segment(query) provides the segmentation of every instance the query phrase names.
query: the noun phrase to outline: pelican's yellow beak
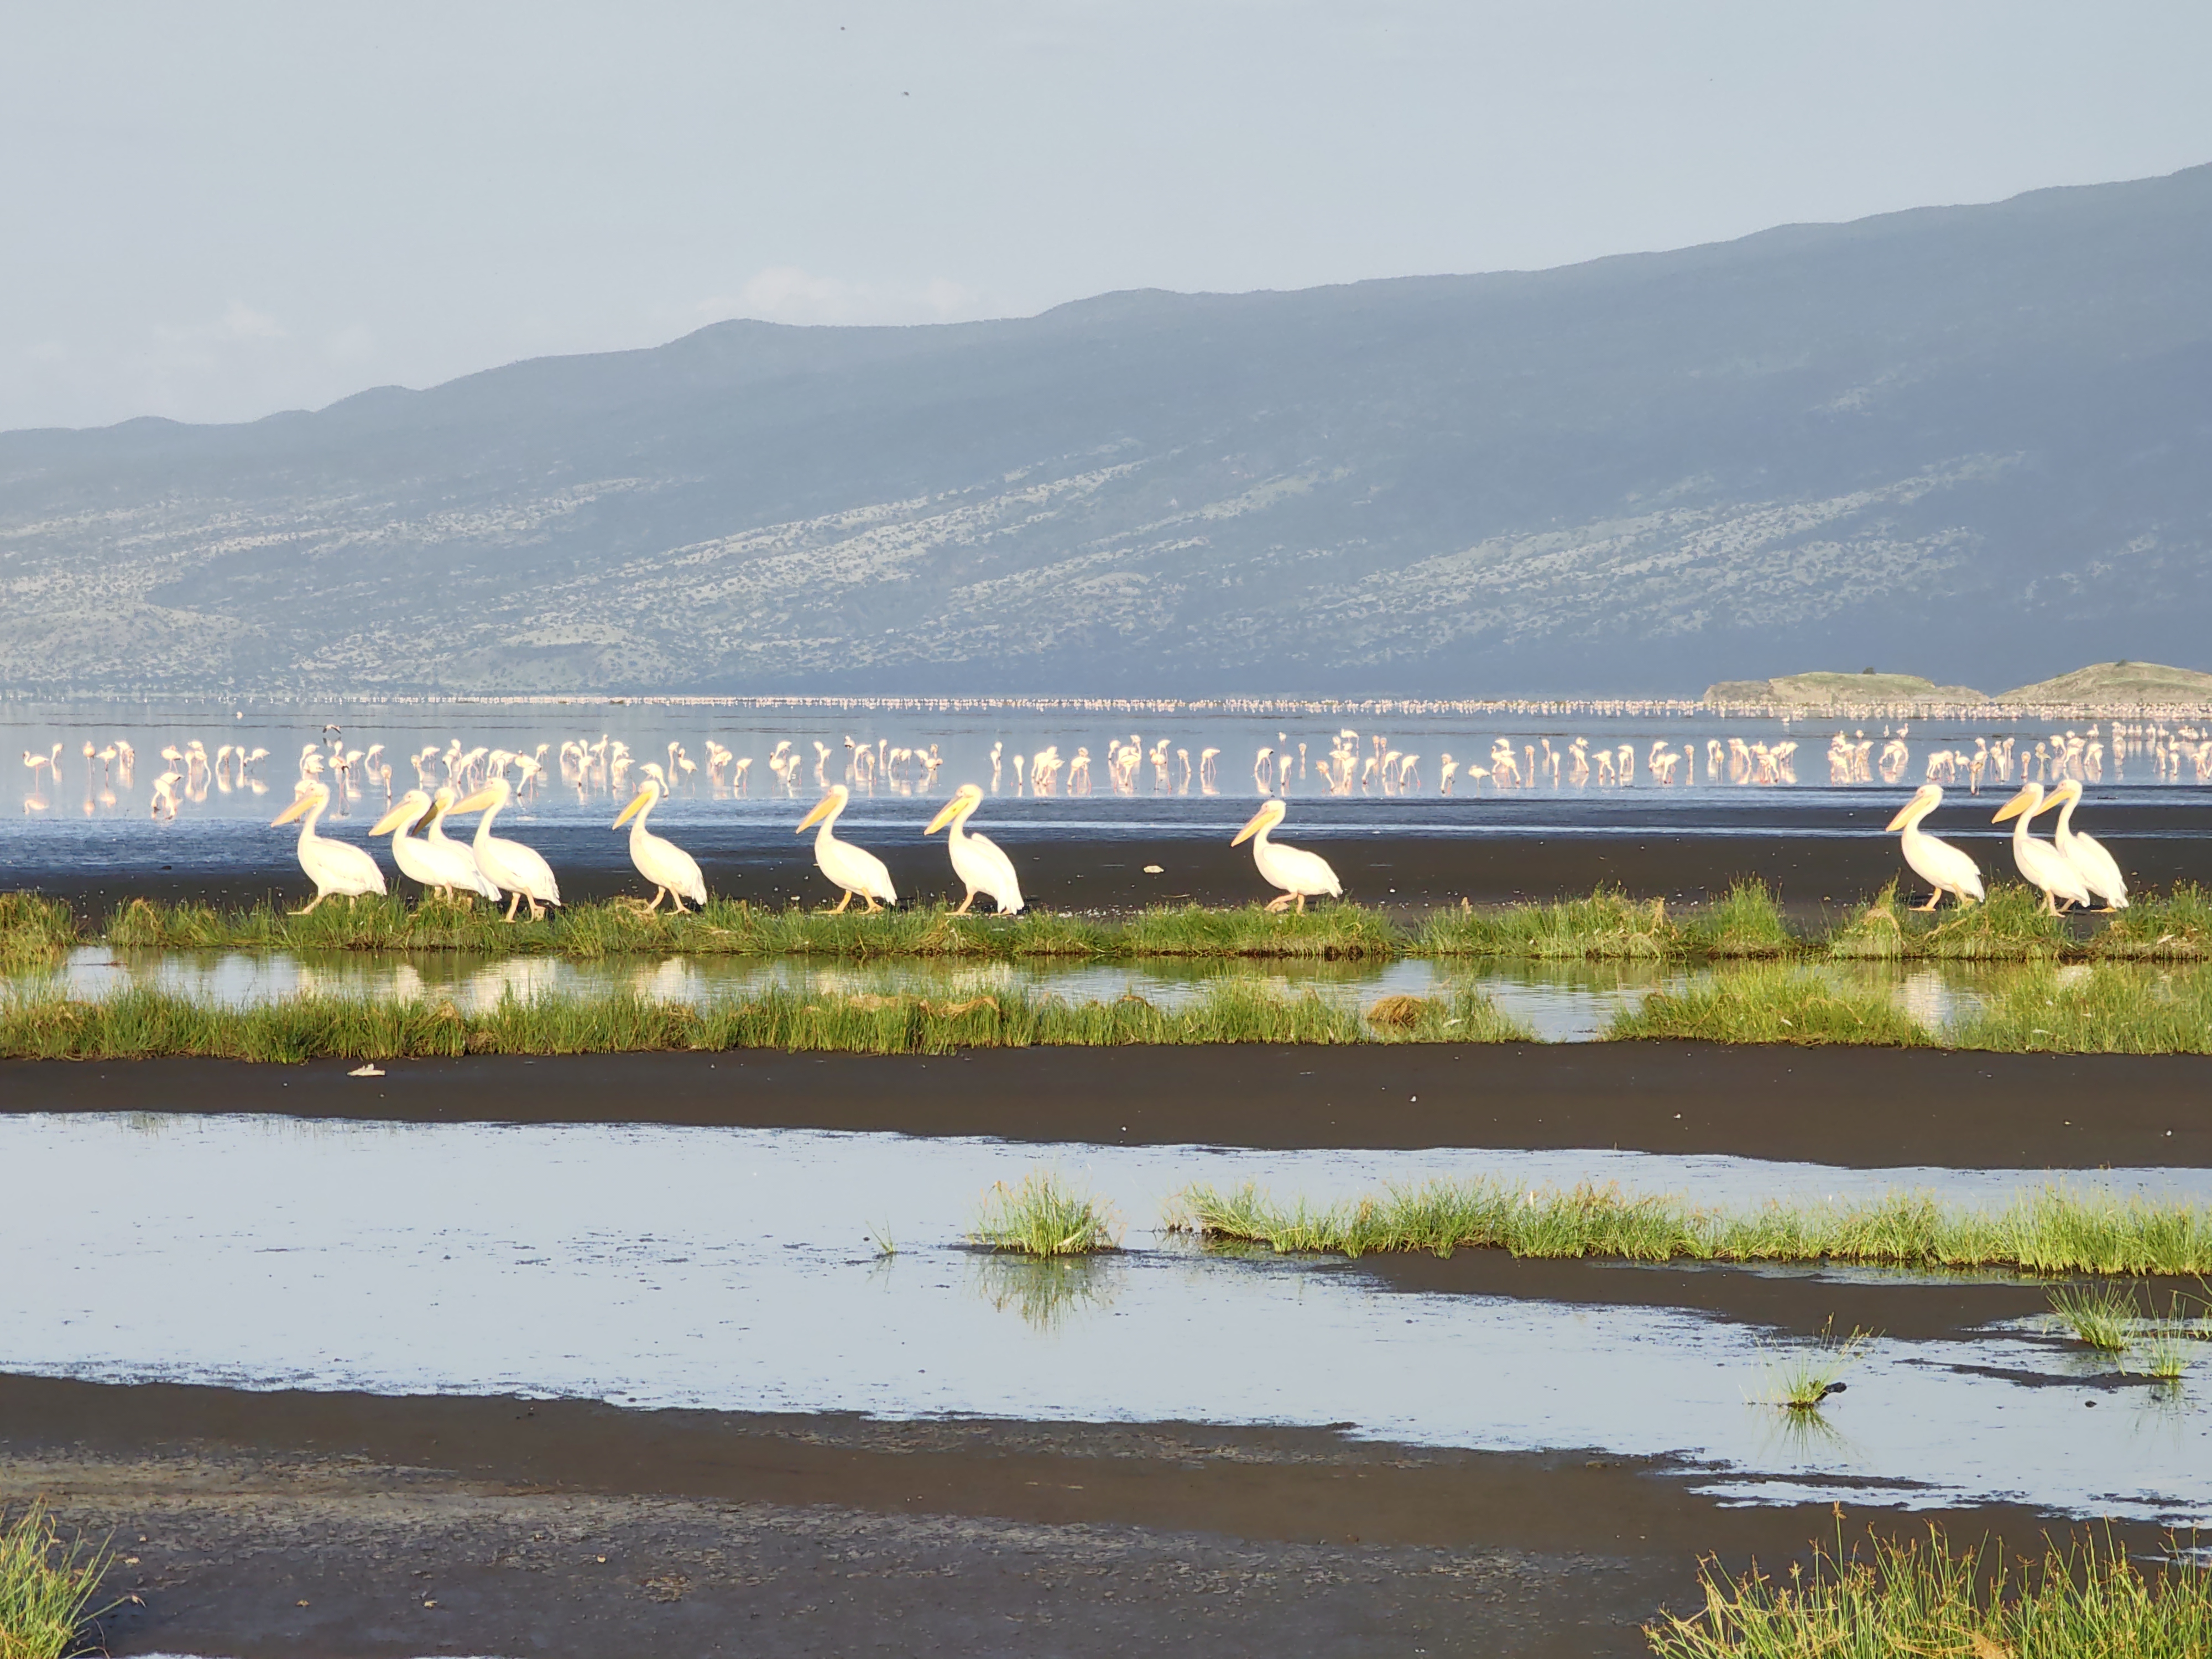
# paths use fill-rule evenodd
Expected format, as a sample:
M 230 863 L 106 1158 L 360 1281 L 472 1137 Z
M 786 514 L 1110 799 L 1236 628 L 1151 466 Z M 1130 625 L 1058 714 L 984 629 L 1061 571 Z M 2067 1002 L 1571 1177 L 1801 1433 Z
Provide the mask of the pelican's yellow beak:
M 278 827 L 292 822 L 306 812 L 313 803 L 315 797 L 311 793 L 303 793 L 297 797 L 293 804 L 271 822 L 271 827 Z
M 1993 816 L 1992 823 L 2002 823 L 2019 815 L 2026 810 L 2033 796 L 2033 791 L 2022 789 Z
M 619 829 L 641 811 L 650 798 L 651 791 L 641 789 L 616 819 L 611 828 Z
M 964 795 L 957 795 L 935 815 L 924 831 L 926 836 L 936 833 L 955 819 L 967 802 Z
M 486 810 L 495 805 L 496 797 L 493 790 L 488 787 L 477 791 L 447 809 L 447 816 L 467 814 Z
M 1913 816 L 1921 805 L 1921 798 L 1916 794 L 1893 818 L 1886 827 L 1886 833 L 1892 833 L 1900 830 Z
M 414 803 L 403 800 L 376 822 L 369 832 L 371 836 L 381 836 L 398 828 L 412 826 L 419 810 Z
M 1260 830 L 1269 817 L 1273 803 L 1270 802 L 1268 805 L 1264 806 L 1243 827 L 1230 844 L 1233 847 L 1240 845 Z
M 837 804 L 834 796 L 825 795 L 810 811 L 797 828 L 796 833 L 802 833 L 828 817 Z

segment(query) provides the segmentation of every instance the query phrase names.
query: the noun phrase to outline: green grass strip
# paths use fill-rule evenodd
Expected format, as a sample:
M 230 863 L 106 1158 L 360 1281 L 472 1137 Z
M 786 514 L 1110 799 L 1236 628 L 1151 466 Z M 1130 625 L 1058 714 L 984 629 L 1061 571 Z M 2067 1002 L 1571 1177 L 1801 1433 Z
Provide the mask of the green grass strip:
M 1644 1628 L 1651 1653 L 1662 1659 L 1892 1659 L 1899 1655 L 1976 1659 L 2190 1659 L 2212 1652 L 2212 1576 L 2202 1561 L 2179 1556 L 2144 1571 L 2110 1535 L 2058 1545 L 2046 1539 L 2040 1559 L 2012 1560 L 1999 1540 L 1955 1550 L 1933 1525 L 1924 1538 L 1888 1540 L 1871 1532 L 1863 1551 L 1815 1545 L 1810 1567 L 1778 1580 L 1752 1569 L 1735 1576 L 1709 1559 L 1700 1569 L 1704 1607 L 1688 1618 L 1665 1614 Z
M 1204 1238 L 1266 1246 L 1282 1253 L 1425 1252 L 1447 1257 L 1458 1249 L 1498 1249 L 1525 1257 L 1792 1263 L 1838 1262 L 1922 1268 L 1994 1268 L 2041 1274 L 2197 1275 L 2212 1272 L 2212 1210 L 2199 1205 L 2117 1198 L 2051 1185 L 1994 1211 L 1947 1206 L 1923 1194 L 1896 1193 L 1871 1201 L 1796 1207 L 1777 1204 L 1738 1212 L 1696 1208 L 1673 1196 L 1628 1194 L 1610 1185 L 1526 1188 L 1501 1180 L 1475 1178 L 1387 1188 L 1382 1194 L 1316 1210 L 1302 1201 L 1283 1206 L 1251 1184 L 1224 1192 L 1204 1184 L 1184 1189 L 1170 1210 L 1170 1224 Z
M 1995 886 L 1986 904 L 1927 915 L 1903 906 L 1893 882 L 1873 902 L 1822 931 L 1794 933 L 1765 883 L 1741 879 L 1712 903 L 1672 913 L 1663 900 L 1638 900 L 1613 888 L 1550 902 L 1441 910 L 1409 930 L 1382 912 L 1347 902 L 1317 905 L 1303 915 L 1247 907 L 1154 907 L 1122 920 L 1102 921 L 1039 909 L 1012 917 L 956 915 L 939 905 L 871 915 L 714 900 L 700 912 L 647 914 L 632 900 L 576 902 L 538 922 L 505 922 L 489 904 L 392 897 L 329 902 L 307 916 L 293 916 L 267 902 L 241 910 L 137 899 L 89 928 L 61 902 L 22 893 L 0 894 L 0 966 L 31 964 L 88 938 L 119 949 L 329 950 L 557 955 L 580 960 L 637 955 L 817 957 L 848 961 L 896 958 L 1140 960 L 1152 957 L 1382 961 L 1405 957 L 1575 961 L 1674 961 L 1784 957 L 1984 962 L 2212 960 L 2212 896 L 2189 883 L 2164 896 L 2148 894 L 2079 940 L 2073 923 L 2043 915 L 2039 896 L 2016 884 Z
M 1447 1000 L 1392 999 L 1380 1019 L 1314 995 L 1285 996 L 1250 984 L 1220 981 L 1188 1007 L 1167 1010 L 1133 995 L 1107 1003 L 978 995 L 964 999 L 809 994 L 777 988 L 726 1003 L 696 1006 L 629 995 L 516 999 L 469 1014 L 447 1001 L 388 1001 L 310 995 L 230 1008 L 138 988 L 91 1002 L 46 996 L 0 1001 L 0 1058 L 103 1060 L 186 1055 L 280 1064 L 320 1059 L 375 1060 L 485 1054 L 538 1055 L 750 1048 L 880 1054 L 941 1054 L 964 1048 L 1010 1047 L 1517 1041 L 1529 1035 L 1474 993 Z
M 1654 991 L 1640 1006 L 1619 1012 L 1605 1035 L 1611 1040 L 1672 1039 L 1740 1043 L 1932 1047 L 1939 1039 L 1897 1005 L 1885 988 L 1843 986 L 1814 969 L 1753 963 L 1716 973 L 1679 991 Z

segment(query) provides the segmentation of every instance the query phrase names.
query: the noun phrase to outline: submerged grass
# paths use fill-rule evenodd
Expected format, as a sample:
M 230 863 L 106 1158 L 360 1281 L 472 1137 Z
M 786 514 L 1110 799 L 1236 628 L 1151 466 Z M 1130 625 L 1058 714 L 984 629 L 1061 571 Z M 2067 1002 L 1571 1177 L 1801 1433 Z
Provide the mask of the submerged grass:
M 2001 1540 L 1958 1551 L 1932 1526 L 1924 1539 L 1887 1540 L 1870 1532 L 1864 1551 L 1815 1545 L 1809 1570 L 1793 1568 L 1785 1583 L 1752 1569 L 1735 1576 L 1709 1559 L 1699 1572 L 1705 1605 L 1688 1619 L 1665 1614 L 1644 1629 L 1650 1650 L 1659 1659 L 1890 1659 L 1891 1655 L 1952 1656 L 1963 1659 L 2172 1659 L 2212 1652 L 2212 1572 L 2199 1560 L 2177 1556 L 2146 1574 L 2109 1535 L 2059 1546 L 2047 1540 L 2040 1559 L 2009 1561 Z
M 1000 1181 L 984 1193 L 969 1242 L 987 1249 L 1036 1259 L 1085 1255 L 1118 1248 L 1120 1228 L 1110 1207 L 1091 1195 L 1071 1186 L 1051 1171 L 1033 1170 L 1013 1186 Z
M 1795 1207 L 1774 1205 L 1736 1213 L 1695 1208 L 1672 1196 L 1629 1194 L 1614 1187 L 1521 1188 L 1501 1181 L 1480 1179 L 1388 1188 L 1380 1195 L 1316 1210 L 1302 1200 L 1285 1206 L 1249 1184 L 1225 1192 L 1205 1184 L 1185 1188 L 1169 1210 L 1168 1225 L 1211 1239 L 1267 1245 L 1280 1253 L 1322 1252 L 1357 1256 L 1376 1251 L 1423 1251 L 1446 1257 L 1460 1248 L 1503 1249 L 1522 1257 L 1607 1257 L 1643 1261 L 1839 1262 L 1923 1268 L 1998 1268 L 2027 1273 L 2139 1276 L 2202 1274 L 2212 1267 L 2212 1208 L 2045 1188 L 1996 1211 L 1946 1207 L 1928 1196 L 1899 1192 L 1869 1202 Z
M 0 1058 L 91 1060 L 193 1056 L 268 1062 L 456 1056 L 465 1054 L 555 1054 L 764 1048 L 792 1051 L 933 1054 L 993 1047 L 1506 1041 L 1528 1035 L 1474 992 L 1445 1000 L 1423 1000 L 1410 1024 L 1369 1026 L 1358 1012 L 1310 994 L 1291 996 L 1224 979 L 1186 1008 L 1165 1009 L 1133 995 L 1106 1003 L 980 995 L 955 1000 L 907 995 L 812 994 L 780 988 L 730 1002 L 693 1006 L 621 994 L 587 997 L 504 998 L 493 1008 L 465 1014 L 449 1000 L 387 1001 L 308 995 L 234 1009 L 137 988 L 93 1002 L 45 996 L 0 1000 Z
M 1845 986 L 1814 968 L 1749 963 L 1696 981 L 1679 991 L 1655 991 L 1638 1006 L 1620 1010 L 1606 1034 L 1610 1040 L 1690 1039 L 1731 1043 L 1844 1044 L 1899 1047 L 1930 1047 L 1937 1039 L 1881 989 Z
M 88 1550 L 81 1540 L 67 1543 L 59 1537 L 44 1505 L 35 1503 L 11 1522 L 0 1513 L 0 1659 L 58 1659 L 93 1650 L 81 1641 L 78 1634 L 95 1614 L 91 1605 L 109 1565 L 105 1548 Z

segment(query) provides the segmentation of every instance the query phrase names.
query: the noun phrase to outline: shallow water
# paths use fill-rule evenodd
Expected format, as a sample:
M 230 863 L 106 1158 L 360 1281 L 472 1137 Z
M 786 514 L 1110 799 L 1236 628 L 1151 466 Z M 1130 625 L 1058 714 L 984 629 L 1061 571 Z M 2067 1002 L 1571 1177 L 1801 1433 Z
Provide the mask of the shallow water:
M 1818 1431 L 1793 1431 L 1780 1411 L 1747 1401 L 1767 1385 L 1762 1332 L 1695 1312 L 1377 1291 L 1357 1265 L 1208 1255 L 1151 1231 L 1161 1200 L 1189 1180 L 1251 1181 L 1322 1200 L 1425 1175 L 1492 1173 L 1532 1182 L 1609 1179 L 1714 1203 L 1862 1194 L 1899 1184 L 1987 1202 L 2045 1179 L 2039 1172 L 1871 1171 L 1605 1152 L 1257 1152 L 1202 1148 L 1015 1147 L 995 1142 L 744 1129 L 366 1125 L 149 1115 L 0 1119 L 0 1166 L 32 1173 L 0 1218 L 0 1369 L 56 1376 L 322 1389 L 577 1395 L 643 1407 L 1352 1425 L 1365 1437 L 1476 1449 L 1577 1448 L 1686 1459 L 1714 1490 L 1765 1500 L 1829 1495 L 1911 1504 L 2014 1499 L 2074 1513 L 2212 1519 L 2212 1421 L 2188 1393 L 2111 1387 L 2099 1367 L 2028 1332 L 1997 1329 L 1950 1341 L 1876 1341 Z M 957 1245 L 981 1189 L 1050 1165 L 1121 1205 L 1130 1249 L 1113 1257 L 1043 1272 Z M 2212 1196 L 2203 1172 L 2118 1171 L 2099 1178 L 2122 1190 Z
M 808 994 L 1056 997 L 1075 1003 L 1138 996 L 1170 1009 L 1189 1006 L 1224 979 L 1291 996 L 1310 993 L 1346 1007 L 1364 1007 L 1385 995 L 1445 996 L 1478 989 L 1545 1042 L 1597 1040 L 1620 1011 L 1635 1008 L 1656 988 L 1674 989 L 1729 968 L 1686 969 L 1655 963 L 1513 961 L 1474 964 L 1423 959 L 1388 962 L 1149 960 L 1139 964 L 1088 964 L 1045 961 L 953 963 L 922 958 L 828 965 L 799 958 L 696 957 L 574 961 L 551 957 L 484 957 L 454 952 L 132 951 L 96 946 L 75 949 L 60 965 L 0 975 L 0 996 L 60 994 L 90 1000 L 137 987 L 238 1008 L 308 994 L 381 1000 L 449 999 L 465 1013 L 495 1007 L 502 998 L 627 993 L 704 1007 L 781 988 Z M 1886 988 L 1905 1012 L 1938 1031 L 1970 1014 L 2022 970 L 2014 966 L 1868 962 L 1824 963 L 1817 970 L 1853 985 Z

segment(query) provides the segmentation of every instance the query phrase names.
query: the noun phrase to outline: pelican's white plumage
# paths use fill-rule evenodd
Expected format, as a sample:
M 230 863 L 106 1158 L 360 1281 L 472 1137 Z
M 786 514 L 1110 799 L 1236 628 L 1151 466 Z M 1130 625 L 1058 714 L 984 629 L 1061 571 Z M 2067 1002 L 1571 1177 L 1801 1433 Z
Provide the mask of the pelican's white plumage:
M 927 827 L 926 836 L 949 825 L 948 848 L 955 872 L 963 882 L 967 893 L 956 915 L 968 913 L 978 891 L 992 896 L 1000 914 L 1016 914 L 1024 908 L 1016 872 L 1008 855 L 987 836 L 966 831 L 966 821 L 981 805 L 984 795 L 979 785 L 963 784 Z
M 494 819 L 512 800 L 512 790 L 502 771 L 495 775 L 484 787 L 450 809 L 457 814 L 481 811 L 483 815 L 470 847 L 478 867 L 496 888 L 511 895 L 506 919 L 513 921 L 520 902 L 528 899 L 532 921 L 542 918 L 541 906 L 561 904 L 556 880 L 545 860 L 530 846 L 491 834 Z
M 409 791 L 374 825 L 370 835 L 392 834 L 394 860 L 402 873 L 425 887 L 450 898 L 456 891 L 481 892 L 485 883 L 465 847 L 446 837 L 412 836 L 407 832 L 419 823 L 434 819 L 441 809 L 439 802 L 428 792 L 419 788 Z
M 292 805 L 272 822 L 273 828 L 301 817 L 296 854 L 302 869 L 317 887 L 316 897 L 295 915 L 307 915 L 333 893 L 344 896 L 350 901 L 365 894 L 384 895 L 387 890 L 384 875 L 370 854 L 357 847 L 318 834 L 318 821 L 331 799 L 329 789 L 319 782 L 302 784 Z
M 871 912 L 879 909 L 882 903 L 896 903 L 896 896 L 886 866 L 876 856 L 834 836 L 834 823 L 849 801 L 849 791 L 844 784 L 833 784 L 799 826 L 797 834 L 819 824 L 815 842 L 815 859 L 823 873 L 842 890 L 844 896 L 834 910 L 842 912 L 855 895 L 864 897 Z
M 456 872 L 455 889 L 469 890 L 496 903 L 501 894 L 478 865 L 469 844 L 453 840 L 444 832 L 444 819 L 455 805 L 459 793 L 449 786 L 441 787 L 433 797 L 433 811 L 423 830 L 423 844 Z
M 1993 822 L 2015 820 L 2011 842 L 2016 864 L 2024 879 L 2045 893 L 2046 911 L 2056 915 L 2060 899 L 2086 906 L 2093 896 L 2077 870 L 2053 844 L 2035 839 L 2029 831 L 2032 820 L 2049 807 L 2055 797 L 2046 799 L 2041 783 L 2030 781 L 1994 816 Z
M 2113 911 L 2127 908 L 2129 903 L 2124 876 L 2112 854 L 2090 835 L 2072 830 L 2071 818 L 2075 805 L 2082 799 L 2083 789 L 2080 781 L 2069 778 L 2061 783 L 2050 799 L 2059 807 L 2053 840 L 2057 850 L 2074 866 L 2086 885 L 2097 896 L 2106 899 L 2105 909 Z
M 680 913 L 684 896 L 702 907 L 708 900 L 702 874 L 696 860 L 682 848 L 648 830 L 647 819 L 652 809 L 667 793 L 665 777 L 658 763 L 649 763 L 642 768 L 639 791 L 614 823 L 616 830 L 634 819 L 629 839 L 629 852 L 634 865 L 657 889 L 649 910 L 656 910 L 665 895 Z
M 1944 893 L 1950 893 L 1961 906 L 1982 901 L 1985 896 L 1982 877 L 1973 860 L 1961 849 L 1922 831 L 1920 823 L 1942 804 L 1942 786 L 1930 783 L 1922 787 L 1887 826 L 1889 832 L 1902 831 L 1902 851 L 1905 862 L 1933 890 L 1927 905 L 1914 908 L 1934 911 Z
M 1302 914 L 1307 897 L 1341 896 L 1341 887 L 1331 866 L 1318 855 L 1303 849 L 1272 842 L 1271 831 L 1283 821 L 1287 810 L 1279 796 L 1267 801 L 1232 840 L 1232 847 L 1252 838 L 1255 864 L 1261 874 L 1270 884 L 1284 890 L 1267 908 L 1279 911 L 1294 903 Z

